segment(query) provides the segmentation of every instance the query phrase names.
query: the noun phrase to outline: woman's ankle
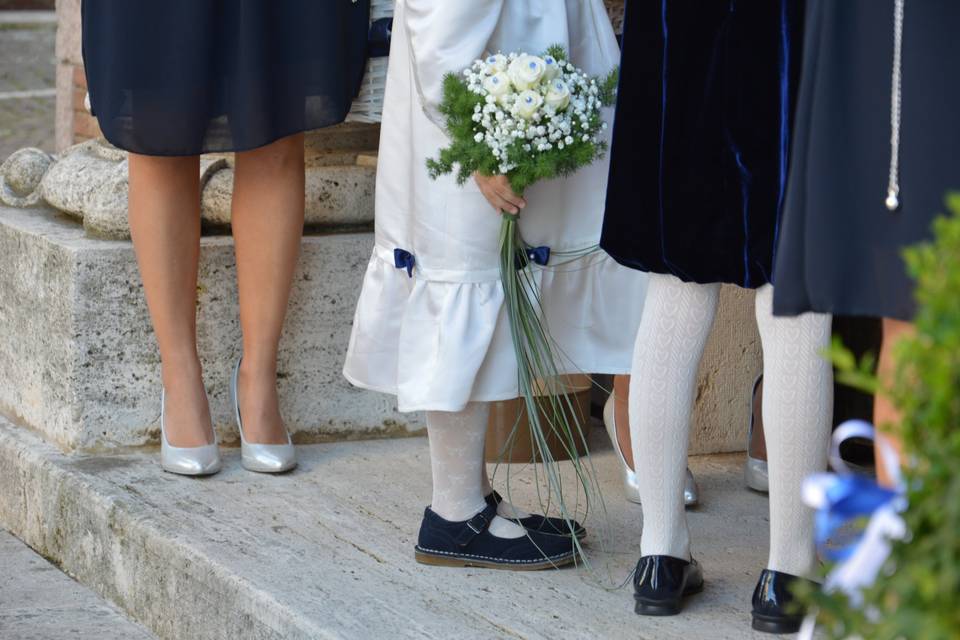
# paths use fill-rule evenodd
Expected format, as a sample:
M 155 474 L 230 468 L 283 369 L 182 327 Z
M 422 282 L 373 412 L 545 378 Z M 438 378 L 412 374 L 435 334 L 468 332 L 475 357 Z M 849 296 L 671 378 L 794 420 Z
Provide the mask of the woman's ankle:
M 203 446 L 214 442 L 211 416 L 205 388 L 199 368 L 191 372 L 183 371 L 167 367 L 164 372 L 164 429 L 168 443 L 176 447 L 192 447 Z
M 245 348 L 240 365 L 240 373 L 242 376 L 257 377 L 261 377 L 275 379 L 277 371 L 277 354 L 274 350 L 263 351 Z
M 165 387 L 168 383 L 173 385 L 185 380 L 202 381 L 202 366 L 196 350 L 185 350 L 180 352 L 175 352 L 161 355 L 161 374 Z

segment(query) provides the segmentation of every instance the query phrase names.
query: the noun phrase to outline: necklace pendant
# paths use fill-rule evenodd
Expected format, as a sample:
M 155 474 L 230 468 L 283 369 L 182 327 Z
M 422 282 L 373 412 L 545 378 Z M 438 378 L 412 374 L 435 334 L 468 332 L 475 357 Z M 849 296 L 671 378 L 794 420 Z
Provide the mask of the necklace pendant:
M 892 189 L 888 191 L 888 195 L 885 201 L 885 205 L 890 212 L 898 210 L 900 206 L 900 202 L 897 194 L 895 190 Z

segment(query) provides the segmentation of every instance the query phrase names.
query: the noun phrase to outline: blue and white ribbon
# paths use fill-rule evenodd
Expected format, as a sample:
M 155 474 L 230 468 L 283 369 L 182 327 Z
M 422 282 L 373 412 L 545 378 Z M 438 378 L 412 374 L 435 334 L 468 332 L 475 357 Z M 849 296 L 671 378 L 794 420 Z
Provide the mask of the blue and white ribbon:
M 850 438 L 875 439 L 875 430 L 869 423 L 854 420 L 843 423 L 834 431 L 830 462 L 837 473 L 823 473 L 812 476 L 803 483 L 803 498 L 805 503 L 817 510 L 815 517 L 815 530 L 816 542 L 821 554 L 837 563 L 827 576 L 824 587 L 825 591 L 840 591 L 846 594 L 853 605 L 859 607 L 863 604 L 862 589 L 873 584 L 890 554 L 893 541 L 906 537 L 906 527 L 901 514 L 906 506 L 905 491 L 896 452 L 881 441 L 880 452 L 895 484 L 894 489 L 879 486 L 874 480 L 854 473 L 840 457 L 840 445 Z M 842 528 L 864 518 L 868 522 L 854 537 L 852 541 L 840 547 L 829 544 L 832 536 Z M 815 628 L 815 615 L 809 615 L 805 621 L 798 638 L 802 640 L 813 640 Z

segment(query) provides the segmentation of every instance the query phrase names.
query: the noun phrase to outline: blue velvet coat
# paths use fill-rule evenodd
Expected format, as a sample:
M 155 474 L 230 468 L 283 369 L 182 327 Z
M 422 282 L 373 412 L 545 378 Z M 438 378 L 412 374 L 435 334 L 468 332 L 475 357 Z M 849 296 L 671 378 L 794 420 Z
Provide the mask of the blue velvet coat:
M 621 74 L 606 212 L 601 246 L 620 263 L 643 271 L 672 274 L 683 280 L 701 283 L 731 283 L 752 289 L 770 282 L 787 177 L 791 127 L 799 74 L 804 9 L 802 0 L 630 0 L 627 4 Z

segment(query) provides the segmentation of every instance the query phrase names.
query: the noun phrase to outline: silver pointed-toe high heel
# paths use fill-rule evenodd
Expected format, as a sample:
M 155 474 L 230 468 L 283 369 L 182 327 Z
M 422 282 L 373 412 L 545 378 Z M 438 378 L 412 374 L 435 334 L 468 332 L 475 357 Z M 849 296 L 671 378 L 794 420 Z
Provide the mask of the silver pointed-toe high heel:
M 756 409 L 757 393 L 762 384 L 763 378 L 762 373 L 755 381 L 751 398 L 750 420 L 747 439 L 747 458 L 744 468 L 744 477 L 746 485 L 753 490 L 764 493 L 769 493 L 769 484 L 768 461 L 751 457 L 750 450 L 752 445 L 757 413 Z M 762 411 L 760 427 L 762 429 Z
M 231 394 L 234 405 L 236 422 L 241 438 L 241 456 L 242 466 L 247 470 L 260 473 L 280 473 L 288 471 L 297 466 L 296 451 L 288 432 L 287 435 L 287 444 L 265 444 L 249 443 L 245 438 L 239 406 L 238 393 L 238 382 L 241 359 L 237 363 L 234 370 L 231 386 Z
M 609 437 L 620 461 L 623 474 L 623 482 L 626 500 L 637 504 L 641 503 L 639 486 L 639 482 L 635 472 L 629 468 L 622 453 L 617 436 L 615 417 L 615 403 L 614 396 L 612 392 L 604 405 L 603 414 L 604 423 Z M 684 490 L 684 504 L 688 507 L 696 506 L 699 502 L 699 488 L 691 471 L 687 467 Z
M 220 471 L 223 466 L 215 433 L 214 435 L 214 443 L 195 447 L 175 447 L 170 444 L 166 436 L 165 427 L 165 392 L 161 394 L 161 466 L 164 471 L 185 476 L 203 476 L 212 475 Z

